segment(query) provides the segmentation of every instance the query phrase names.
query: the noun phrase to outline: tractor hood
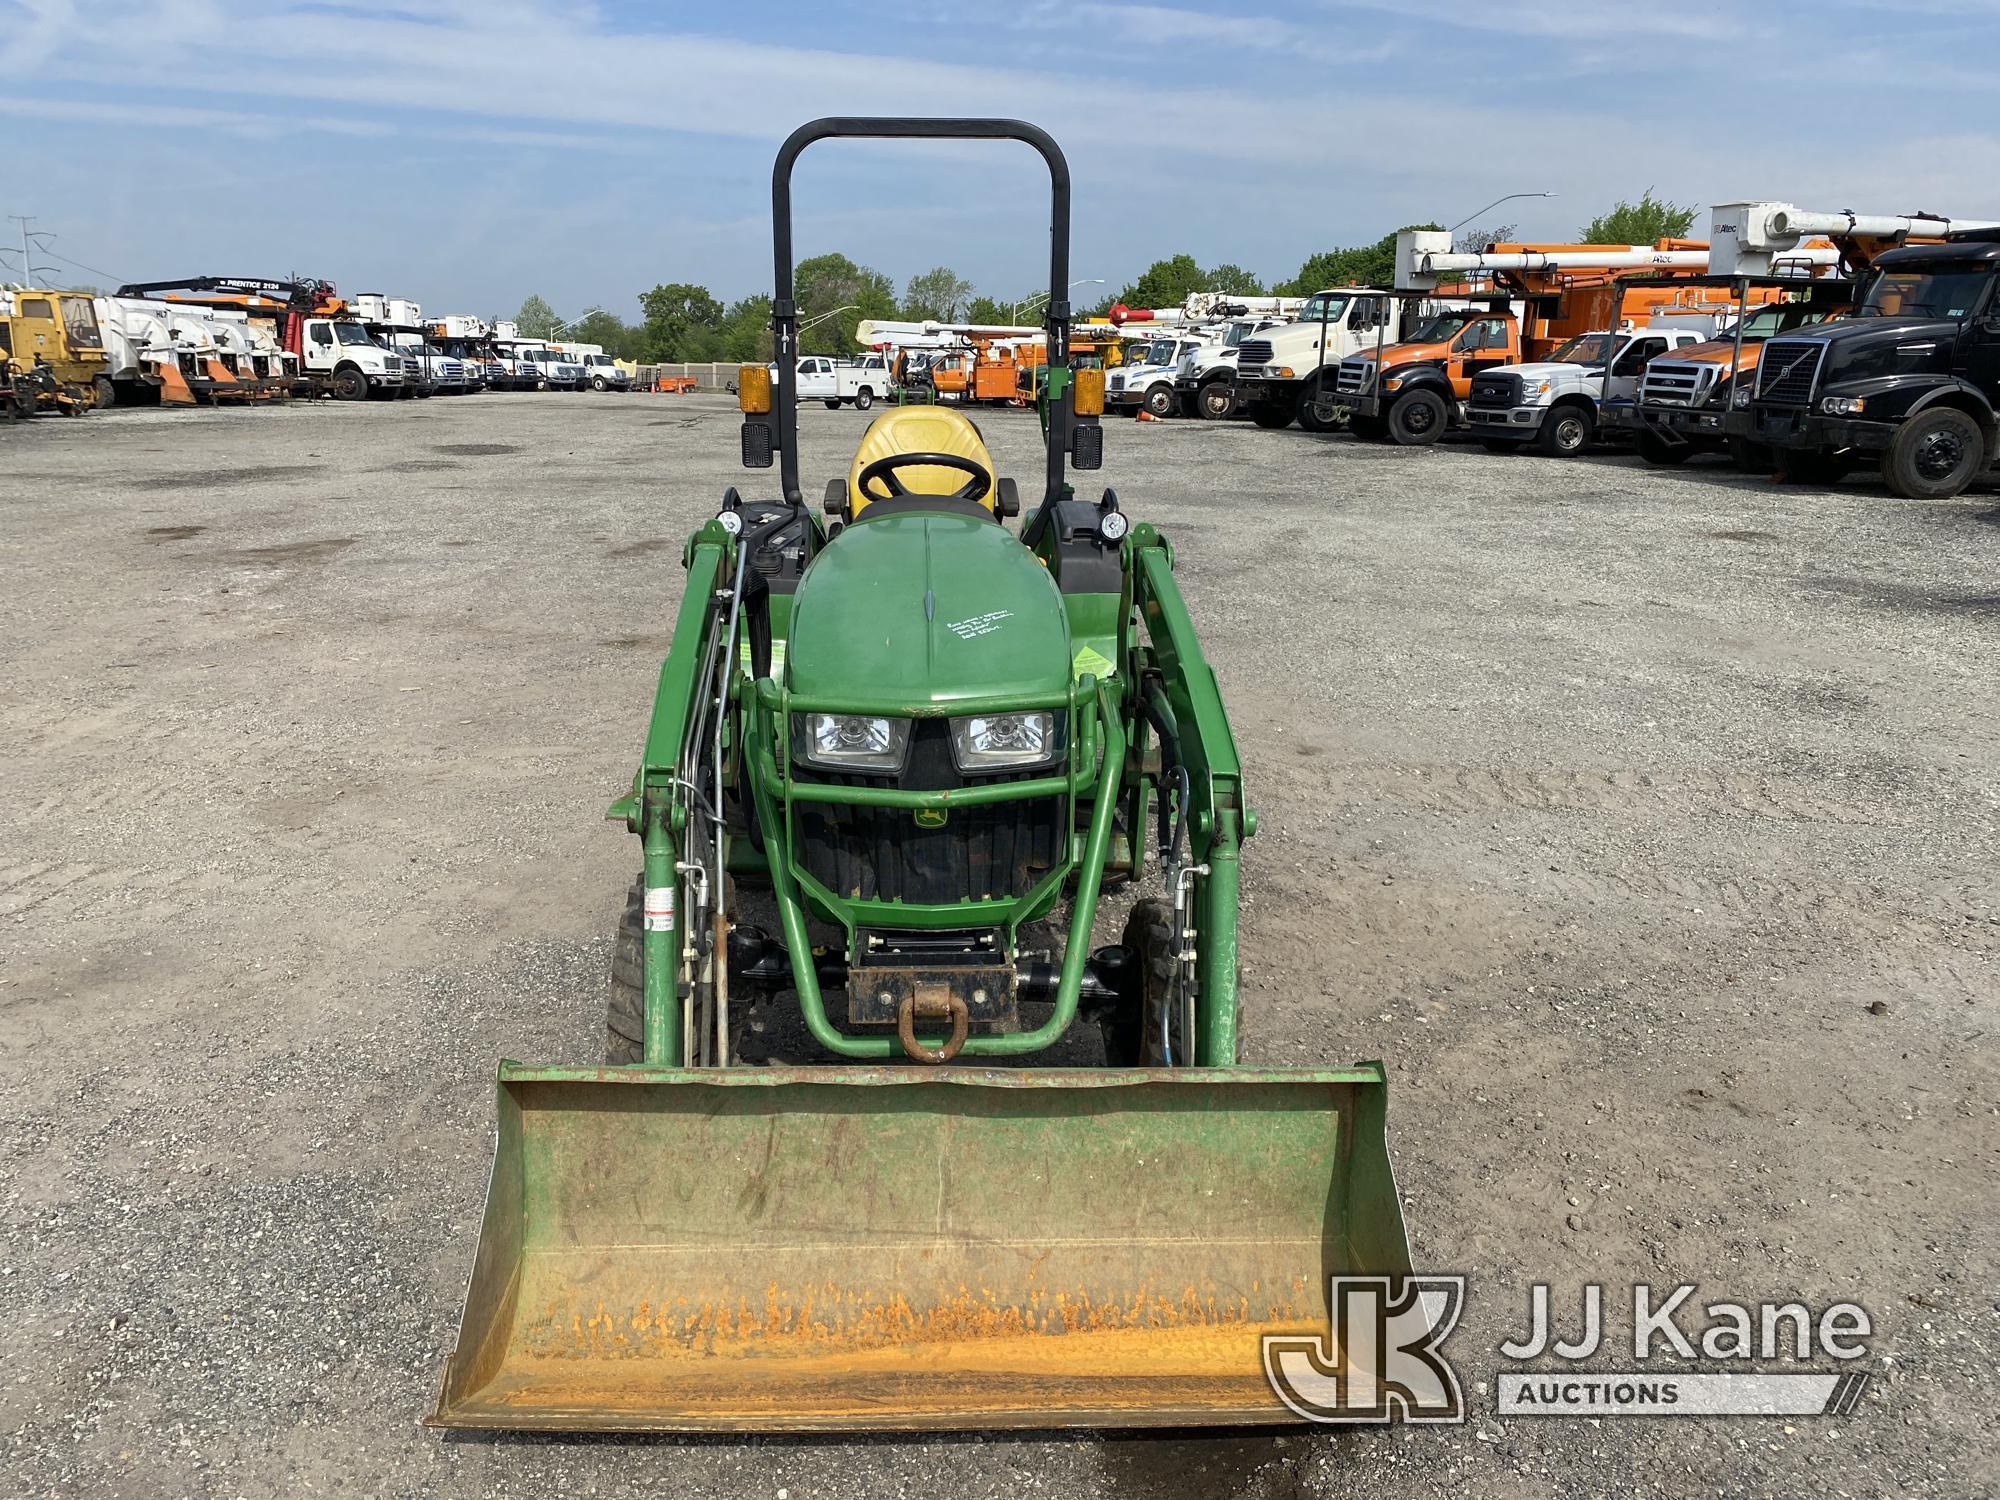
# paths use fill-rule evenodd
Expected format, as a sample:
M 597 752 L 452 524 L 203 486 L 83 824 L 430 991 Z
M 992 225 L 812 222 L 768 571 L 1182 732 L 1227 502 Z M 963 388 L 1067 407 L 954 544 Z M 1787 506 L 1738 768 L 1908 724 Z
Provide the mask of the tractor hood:
M 1071 682 L 1067 614 L 1049 571 L 1003 525 L 949 512 L 911 512 L 870 518 L 866 511 L 818 554 L 797 586 L 785 661 L 790 691 L 859 711 L 919 715 L 981 700 L 997 703 L 1061 694 Z

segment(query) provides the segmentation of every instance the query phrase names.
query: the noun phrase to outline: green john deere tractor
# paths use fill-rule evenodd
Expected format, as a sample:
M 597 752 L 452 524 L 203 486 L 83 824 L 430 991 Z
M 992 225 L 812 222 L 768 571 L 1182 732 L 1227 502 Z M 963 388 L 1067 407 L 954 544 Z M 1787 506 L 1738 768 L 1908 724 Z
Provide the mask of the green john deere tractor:
M 1174 579 L 1172 546 L 1148 523 L 1131 524 L 1113 493 L 1078 498 L 1064 472 L 1101 466 L 1102 372 L 1069 369 L 1069 172 L 1053 139 L 1017 120 L 827 119 L 795 131 L 773 170 L 776 374 L 746 367 L 739 392 L 745 465 L 780 468 L 776 498 L 726 497 L 685 548 L 686 584 L 633 789 L 611 809 L 643 844 L 643 871 L 616 939 L 604 1068 L 500 1067 L 498 1150 L 463 1322 L 432 1422 L 456 1427 L 729 1430 L 1173 1424 L 1296 1420 L 1265 1381 L 1259 1336 L 1325 1333 L 1331 1275 L 1409 1273 L 1408 1251 L 1387 1155 L 1380 1065 L 1299 1071 L 1238 1064 L 1237 862 L 1254 825 L 1223 704 Z M 838 136 L 1010 138 L 1038 149 L 1053 179 L 1044 483 L 1028 519 L 970 419 L 946 406 L 902 406 L 877 416 L 816 516 L 799 488 L 790 206 L 792 164 L 811 142 Z M 745 1021 L 794 1007 L 819 1064 L 745 1065 Z M 1120 944 L 1092 945 L 1106 885 L 1137 893 Z M 1080 1042 L 1090 1066 L 1011 1066 Z M 743 919 L 753 896 L 774 907 L 773 934 Z

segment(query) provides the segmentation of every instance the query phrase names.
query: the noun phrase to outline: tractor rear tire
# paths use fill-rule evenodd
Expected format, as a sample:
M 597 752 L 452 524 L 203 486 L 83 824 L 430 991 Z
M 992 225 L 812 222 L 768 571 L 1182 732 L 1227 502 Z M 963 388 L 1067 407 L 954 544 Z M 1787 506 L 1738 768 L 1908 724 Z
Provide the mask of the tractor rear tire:
M 99 375 L 91 381 L 95 407 L 108 408 L 114 404 L 116 397 L 116 390 L 114 384 L 107 376 Z
M 1642 430 L 1638 436 L 1636 445 L 1638 453 L 1647 464 L 1659 467 L 1673 467 L 1684 463 L 1694 454 L 1693 444 L 1686 442 L 1672 443 L 1648 430 Z
M 1554 457 L 1574 457 L 1588 447 L 1594 434 L 1595 422 L 1588 408 L 1580 405 L 1558 406 L 1545 417 L 1535 440 L 1536 446 L 1543 455 Z
M 1166 418 L 1175 414 L 1177 404 L 1172 386 L 1160 381 L 1148 387 L 1142 399 L 1143 408 L 1155 418 Z
M 1276 403 L 1260 402 L 1249 407 L 1249 415 L 1257 427 L 1267 430 L 1279 430 L 1291 426 L 1294 415 L 1293 411 Z
M 1399 446 L 1432 446 L 1442 437 L 1450 422 L 1450 410 L 1443 396 L 1433 389 L 1418 389 L 1403 396 L 1392 406 L 1385 420 L 1389 438 Z
M 607 1007 L 606 1064 L 613 1066 L 639 1063 L 644 1060 L 644 976 L 643 879 L 633 880 L 614 937 L 610 968 Z
M 1880 474 L 1891 493 L 1902 499 L 1935 500 L 1952 498 L 1963 492 L 1986 466 L 1985 436 L 1979 424 L 1965 412 L 1949 407 L 1936 407 L 1910 417 L 1899 428 L 1880 458 Z
M 1158 897 L 1145 897 L 1135 903 L 1124 927 L 1123 945 L 1131 955 L 1132 990 L 1105 1027 L 1107 1063 L 1112 1067 L 1162 1066 L 1160 1013 L 1171 983 L 1172 957 L 1172 909 L 1168 902 Z M 1237 1048 L 1233 1063 L 1241 1060 L 1242 1010 L 1240 993 L 1237 1000 Z M 1175 1055 L 1175 1066 L 1190 1066 L 1193 1057 Z M 1198 1015 L 1201 1003 L 1198 987 L 1195 998 Z
M 1200 387 L 1191 403 L 1193 414 L 1202 420 L 1220 420 L 1230 416 L 1235 406 L 1233 386 L 1227 380 L 1214 380 Z

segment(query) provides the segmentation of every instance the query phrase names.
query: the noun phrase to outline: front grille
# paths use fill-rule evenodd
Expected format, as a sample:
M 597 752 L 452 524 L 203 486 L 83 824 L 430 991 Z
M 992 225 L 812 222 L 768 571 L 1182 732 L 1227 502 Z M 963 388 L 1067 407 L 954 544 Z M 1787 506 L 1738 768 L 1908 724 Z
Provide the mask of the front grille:
M 1707 399 L 1721 368 L 1711 363 L 1676 362 L 1655 359 L 1647 365 L 1638 391 L 1641 406 L 1697 407 Z
M 1260 366 L 1270 363 L 1274 358 L 1274 346 L 1269 340 L 1246 340 L 1239 346 L 1237 355 L 1239 367 Z
M 1756 394 L 1758 400 L 1787 405 L 1809 406 L 1826 345 L 1816 340 L 1771 340 L 1763 346 L 1758 367 Z
M 1337 394 L 1359 394 L 1372 386 L 1375 361 L 1368 359 L 1349 359 L 1341 362 L 1336 383 Z
M 1109 377 L 1108 388 L 1111 392 L 1119 392 L 1124 389 L 1125 377 L 1120 374 L 1115 374 Z
M 1471 384 L 1470 399 L 1472 405 L 1511 407 L 1521 405 L 1521 382 L 1519 377 L 1511 374 L 1489 374 L 1476 377 Z
M 804 871 L 837 896 L 852 900 L 898 901 L 914 905 L 946 905 L 968 900 L 1019 899 L 1062 861 L 1064 797 L 1056 796 L 952 809 L 942 828 L 919 827 L 910 809 L 799 803 L 794 812 Z M 908 762 L 897 784 L 913 790 L 938 790 L 965 784 L 951 757 L 948 721 L 920 718 L 913 722 Z M 822 773 L 793 761 L 797 779 L 848 785 L 884 785 L 883 779 Z M 1051 774 L 1046 767 L 983 778 L 979 782 L 1035 779 Z

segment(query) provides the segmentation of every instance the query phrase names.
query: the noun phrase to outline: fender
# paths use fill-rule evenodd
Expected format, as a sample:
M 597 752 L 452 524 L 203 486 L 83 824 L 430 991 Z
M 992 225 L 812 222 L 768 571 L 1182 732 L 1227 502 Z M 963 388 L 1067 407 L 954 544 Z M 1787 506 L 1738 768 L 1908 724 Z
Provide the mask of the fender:
M 1956 376 L 1951 376 L 1926 393 L 1910 406 L 1905 414 L 1905 419 L 1940 404 L 1960 405 L 1959 401 L 1950 398 L 1964 397 L 1974 409 L 1973 415 L 1990 436 L 2000 427 L 2000 420 L 1989 397 L 1978 387 Z

